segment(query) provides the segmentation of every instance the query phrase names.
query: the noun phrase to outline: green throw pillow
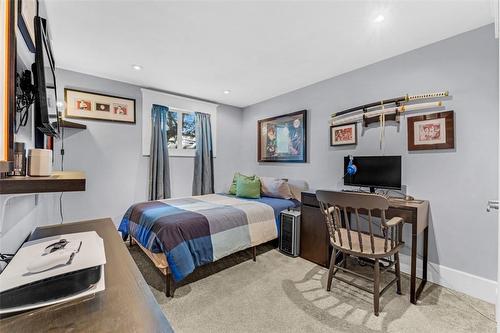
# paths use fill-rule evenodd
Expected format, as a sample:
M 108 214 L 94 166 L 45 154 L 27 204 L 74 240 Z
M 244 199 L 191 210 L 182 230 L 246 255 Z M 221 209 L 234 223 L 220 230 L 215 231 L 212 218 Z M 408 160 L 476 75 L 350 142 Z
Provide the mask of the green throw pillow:
M 236 172 L 234 175 L 232 183 L 229 190 L 229 194 L 234 195 L 236 195 L 237 189 L 237 181 L 239 178 L 243 178 L 251 180 L 254 180 L 256 176 L 247 176 Z
M 251 178 L 245 177 L 240 177 L 237 179 L 236 190 L 236 196 L 244 198 L 260 198 L 260 190 L 261 186 L 260 179 L 255 176 Z
M 240 174 L 237 172 L 236 172 L 233 177 L 232 183 L 229 190 L 229 194 L 234 195 L 236 195 L 236 186 L 237 180 Z

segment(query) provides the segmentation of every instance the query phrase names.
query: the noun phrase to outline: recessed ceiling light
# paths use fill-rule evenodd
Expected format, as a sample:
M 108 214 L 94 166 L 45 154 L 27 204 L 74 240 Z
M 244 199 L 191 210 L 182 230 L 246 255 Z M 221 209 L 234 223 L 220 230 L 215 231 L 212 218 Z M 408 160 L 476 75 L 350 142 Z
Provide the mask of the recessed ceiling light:
M 223 92 L 224 94 L 228 94 L 232 91 L 228 90 L 224 90 Z
M 380 14 L 376 16 L 374 20 L 375 23 L 380 23 L 384 21 L 385 19 L 385 17 L 381 14 Z
M 142 66 L 135 64 L 133 65 L 132 66 L 133 69 L 138 71 L 141 70 L 142 70 Z

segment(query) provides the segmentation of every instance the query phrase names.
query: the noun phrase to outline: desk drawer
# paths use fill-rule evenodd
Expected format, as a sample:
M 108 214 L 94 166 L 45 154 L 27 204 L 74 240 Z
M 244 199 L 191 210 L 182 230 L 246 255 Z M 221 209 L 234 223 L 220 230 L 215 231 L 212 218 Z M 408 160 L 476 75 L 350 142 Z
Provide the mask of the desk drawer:
M 409 209 L 405 209 L 389 207 L 386 218 L 389 219 L 393 217 L 401 217 L 404 221 L 406 223 L 413 223 L 417 220 L 416 219 L 414 215 L 414 211 Z
M 409 209 L 394 207 L 389 207 L 386 214 L 386 219 L 388 220 L 394 217 L 401 217 L 404 221 L 406 223 L 414 223 L 415 219 L 415 214 L 413 210 Z M 380 218 L 380 211 L 378 210 L 372 210 L 372 216 L 378 218 Z M 368 211 L 365 209 L 359 209 L 358 211 L 360 215 L 368 215 Z M 349 212 L 354 214 L 354 210 L 349 210 Z

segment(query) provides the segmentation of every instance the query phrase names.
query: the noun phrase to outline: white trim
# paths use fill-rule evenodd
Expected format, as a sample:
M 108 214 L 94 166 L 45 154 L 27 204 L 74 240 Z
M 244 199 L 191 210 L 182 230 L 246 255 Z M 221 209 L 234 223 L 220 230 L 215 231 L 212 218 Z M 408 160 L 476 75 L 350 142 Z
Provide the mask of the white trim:
M 169 110 L 178 111 L 182 113 L 182 112 L 185 113 L 191 113 L 194 111 L 190 110 L 184 109 L 173 107 L 169 107 Z
M 497 282 L 448 267 L 429 262 L 428 265 L 428 281 L 453 290 L 463 293 L 482 300 L 492 304 L 494 304 L 496 299 L 496 292 Z M 400 254 L 401 262 L 401 271 L 410 275 L 410 256 L 402 254 Z M 417 277 L 420 277 L 422 273 L 422 261 L 417 258 Z
M 491 4 L 492 12 L 494 18 L 495 28 L 495 38 L 497 38 L 498 40 L 500 33 L 500 26 L 499 22 L 500 10 L 499 0 L 491 0 Z
M 217 147 L 217 110 L 218 104 L 198 100 L 165 93 L 147 89 L 141 87 L 142 97 L 142 152 L 143 156 L 149 156 L 151 137 L 151 109 L 153 104 L 157 104 L 164 105 L 175 110 L 179 110 L 185 112 L 201 112 L 210 114 L 211 118 L 213 147 L 214 157 L 216 156 Z M 194 150 L 182 151 L 182 149 L 176 149 L 174 150 L 169 150 L 170 156 L 189 157 L 194 156 Z
M 497 327 L 497 333 L 500 333 L 500 277 L 500 214 L 497 210 L 497 247 L 498 256 L 497 254 L 497 277 L 496 300 L 496 310 L 495 308 Z M 496 5 L 495 12 L 495 23 L 496 37 L 498 38 L 500 34 L 499 18 L 500 16 L 500 7 L 499 0 L 494 0 L 494 4 Z M 498 163 L 500 163 L 500 141 L 497 142 L 498 154 Z M 498 189 L 497 200 L 500 199 L 500 177 L 498 180 Z M 499 64 L 499 69 L 498 76 L 500 80 L 500 56 L 498 60 Z M 499 91 L 498 90 L 499 105 L 500 107 L 500 87 L 498 87 Z M 500 131 L 500 117 L 499 119 L 498 126 Z M 500 43 L 497 50 L 500 52 Z M 500 109 L 496 111 L 500 111 Z
M 169 156 L 172 157 L 194 157 L 195 155 L 196 150 L 194 149 L 188 149 L 170 148 L 169 151 Z

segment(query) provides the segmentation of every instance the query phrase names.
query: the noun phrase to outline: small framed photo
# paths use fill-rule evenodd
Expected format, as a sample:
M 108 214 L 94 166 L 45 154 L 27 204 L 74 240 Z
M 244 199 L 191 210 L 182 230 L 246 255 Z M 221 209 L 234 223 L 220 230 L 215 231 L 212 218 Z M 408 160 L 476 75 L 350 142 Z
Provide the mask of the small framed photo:
M 407 118 L 408 136 L 408 151 L 423 150 L 446 149 L 454 149 L 454 111 L 445 111 L 447 112 L 442 112 L 419 116 L 411 117 Z
M 91 111 L 91 101 L 89 100 L 81 99 L 77 99 L 74 104 L 75 109 L 79 111 Z
M 117 122 L 134 123 L 136 122 L 135 113 L 135 99 L 121 97 L 102 94 L 65 88 L 65 95 L 66 107 L 65 118 L 78 118 L 100 120 Z
M 106 103 L 96 102 L 95 105 L 95 109 L 96 111 L 105 112 L 110 112 L 110 104 Z
M 357 144 L 357 123 L 350 123 L 348 124 L 336 125 L 330 126 L 330 146 L 334 146 L 349 145 Z

